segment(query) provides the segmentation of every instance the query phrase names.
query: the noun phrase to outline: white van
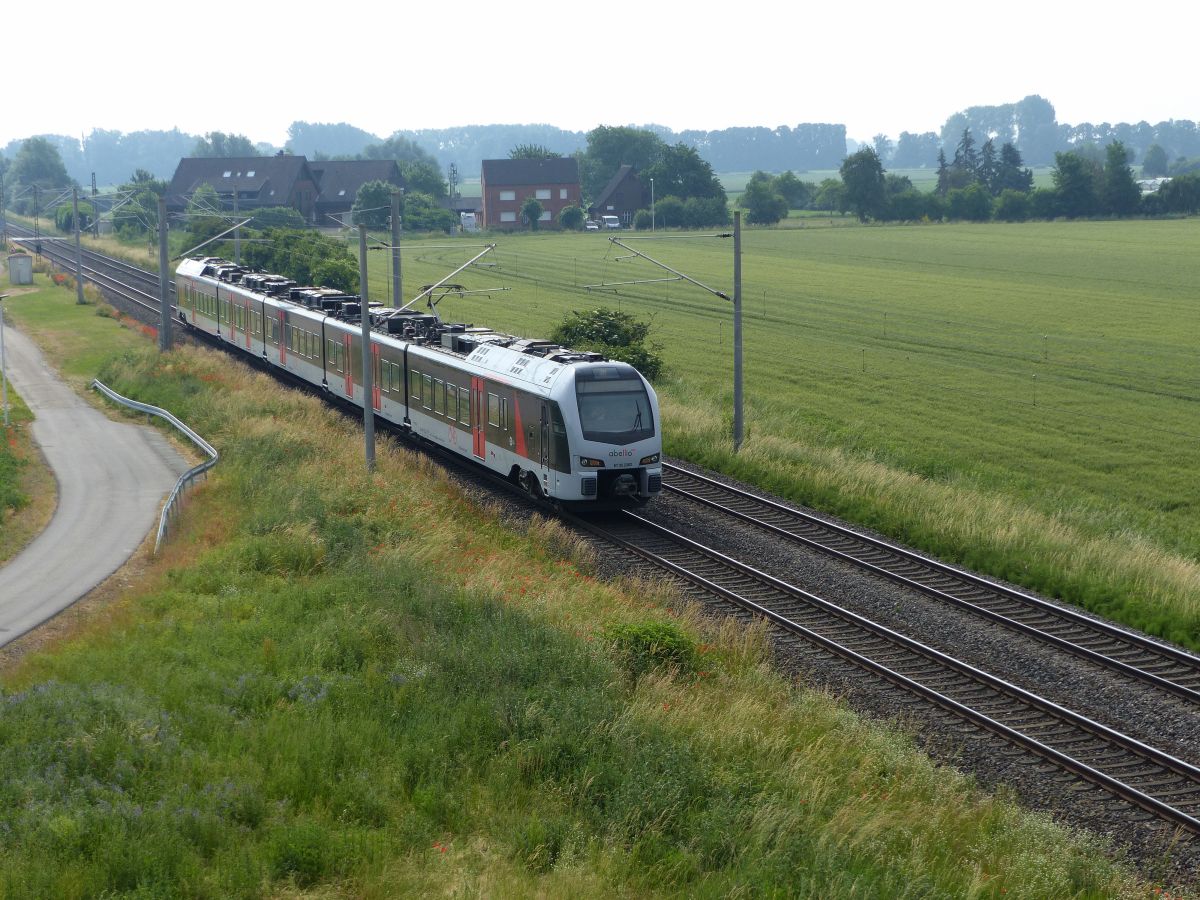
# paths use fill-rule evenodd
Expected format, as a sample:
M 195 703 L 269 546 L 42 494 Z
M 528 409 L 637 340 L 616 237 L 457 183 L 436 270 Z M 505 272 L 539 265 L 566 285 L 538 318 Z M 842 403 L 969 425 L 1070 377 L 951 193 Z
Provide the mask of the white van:
M 618 230 L 622 227 L 618 216 L 612 215 L 606 215 L 601 217 L 602 224 L 607 229 L 611 229 Z

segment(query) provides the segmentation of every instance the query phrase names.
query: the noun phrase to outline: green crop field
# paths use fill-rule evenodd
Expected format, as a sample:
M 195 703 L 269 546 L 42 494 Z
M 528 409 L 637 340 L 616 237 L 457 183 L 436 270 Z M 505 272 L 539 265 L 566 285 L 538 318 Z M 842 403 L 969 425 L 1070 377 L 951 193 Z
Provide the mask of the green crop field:
M 444 300 L 443 318 L 482 323 L 524 335 L 546 335 L 569 310 L 609 304 L 651 319 L 670 371 L 661 384 L 669 452 L 694 458 L 957 559 L 1197 646 L 1200 485 L 1196 482 L 1200 361 L 1197 356 L 1196 244 L 1200 221 L 1182 221 L 747 229 L 743 243 L 747 444 L 736 458 L 727 439 L 731 415 L 732 321 L 730 304 L 684 282 L 670 281 L 588 290 L 587 286 L 661 278 L 669 274 L 611 245 L 604 235 L 518 235 L 498 238 L 497 250 L 455 281 L 495 293 Z M 715 289 L 731 289 L 731 241 L 671 234 L 632 245 Z M 465 239 L 411 242 L 404 254 L 406 297 L 449 273 L 479 248 Z M 390 261 L 372 253 L 373 296 L 382 299 Z

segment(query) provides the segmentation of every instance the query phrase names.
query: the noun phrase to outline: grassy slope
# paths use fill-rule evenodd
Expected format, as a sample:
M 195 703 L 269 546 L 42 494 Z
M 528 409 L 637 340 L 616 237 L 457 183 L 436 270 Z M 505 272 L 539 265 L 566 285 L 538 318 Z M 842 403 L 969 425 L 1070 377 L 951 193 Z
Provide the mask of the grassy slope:
M 1092 848 L 928 765 L 902 737 L 862 726 L 828 700 L 793 689 L 762 666 L 758 639 L 730 628 L 715 633 L 666 614 L 648 585 L 608 586 L 588 577 L 586 560 L 555 526 L 532 519 L 524 534 L 460 497 L 431 464 L 384 445 L 373 478 L 355 464 L 362 444 L 354 423 L 211 352 L 179 351 L 162 361 L 150 351 L 122 353 L 97 333 L 88 346 L 114 353 L 100 374 L 121 391 L 172 409 L 222 449 L 223 463 L 191 499 L 185 525 L 146 584 L 76 639 L 5 674 L 0 708 L 0 896 L 87 896 L 109 891 L 253 897 L 311 887 L 323 894 L 375 897 L 432 893 L 501 896 L 804 894 L 820 896 L 1109 896 L 1138 890 Z M 606 627 L 650 620 L 681 630 L 696 644 L 695 664 L 634 679 L 605 641 Z M 51 331 L 51 319 L 74 335 L 86 316 L 64 291 L 61 303 L 17 310 L 24 324 Z
M 652 318 L 671 372 L 662 385 L 669 451 L 739 474 L 796 499 L 847 516 L 948 557 L 1065 598 L 1200 649 L 1200 485 L 1194 480 L 1198 365 L 1194 354 L 1193 253 L 1200 220 L 1177 221 L 810 228 L 748 231 L 744 238 L 747 446 L 738 458 L 729 451 L 731 330 L 728 304 L 682 282 L 620 287 L 620 294 L 584 290 L 586 285 L 664 276 L 644 261 L 619 261 L 602 234 L 500 237 L 488 269 L 458 277 L 471 288 L 511 288 L 513 292 L 444 301 L 442 315 L 541 336 L 570 309 L 612 304 Z M 638 243 L 639 248 L 713 287 L 728 289 L 732 273 L 728 241 L 709 240 Z M 405 255 L 406 296 L 445 275 L 474 252 L 464 240 L 450 250 L 442 240 L 412 243 Z M 382 300 L 389 286 L 386 257 L 371 255 L 373 295 Z

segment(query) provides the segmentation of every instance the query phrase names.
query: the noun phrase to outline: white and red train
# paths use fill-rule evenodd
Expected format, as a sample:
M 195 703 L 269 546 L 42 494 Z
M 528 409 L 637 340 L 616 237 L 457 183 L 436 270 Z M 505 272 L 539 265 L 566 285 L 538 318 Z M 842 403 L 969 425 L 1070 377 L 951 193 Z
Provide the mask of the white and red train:
M 370 401 L 376 416 L 511 478 L 534 495 L 580 508 L 645 502 L 661 491 L 661 425 L 656 393 L 635 368 L 594 353 L 576 352 L 544 340 L 521 339 L 485 328 L 443 323 L 436 314 L 369 307 L 373 391 L 369 400 L 363 393 L 361 299 L 328 288 L 302 287 L 280 276 L 256 273 L 220 258 L 195 258 L 182 261 L 176 271 L 176 302 L 180 321 L 361 407 Z

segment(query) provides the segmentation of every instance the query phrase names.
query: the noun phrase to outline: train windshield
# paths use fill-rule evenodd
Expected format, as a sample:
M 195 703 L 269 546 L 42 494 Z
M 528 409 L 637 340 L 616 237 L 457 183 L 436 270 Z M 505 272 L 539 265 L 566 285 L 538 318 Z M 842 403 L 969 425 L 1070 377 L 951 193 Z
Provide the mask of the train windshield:
M 652 409 L 644 384 L 636 371 L 631 366 L 614 364 L 587 367 L 577 370 L 575 385 L 583 437 L 587 440 L 615 444 L 626 444 L 654 436 L 655 430 Z

